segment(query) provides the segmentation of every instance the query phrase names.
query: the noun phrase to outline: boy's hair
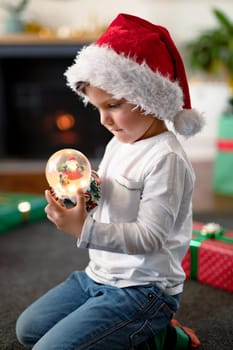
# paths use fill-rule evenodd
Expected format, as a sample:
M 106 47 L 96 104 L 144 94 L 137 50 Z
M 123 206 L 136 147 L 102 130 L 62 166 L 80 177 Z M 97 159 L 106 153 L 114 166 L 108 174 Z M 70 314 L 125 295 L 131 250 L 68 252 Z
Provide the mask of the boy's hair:
M 75 86 L 75 91 L 78 93 L 85 95 L 85 88 L 89 85 L 91 85 L 87 82 L 82 81 L 78 81 Z
M 77 90 L 77 83 L 84 82 L 102 89 L 111 94 L 117 99 L 125 99 L 133 105 L 141 107 L 145 114 L 151 114 L 160 119 L 173 122 L 174 127 L 177 132 L 187 137 L 198 133 L 204 124 L 202 116 L 195 110 L 191 106 L 189 91 L 184 65 L 181 57 L 167 29 L 161 26 L 153 24 L 141 18 L 125 14 L 120 14 L 113 21 L 102 36 L 94 43 L 80 50 L 77 55 L 74 63 L 65 73 L 69 86 L 87 102 L 87 98 L 80 87 Z

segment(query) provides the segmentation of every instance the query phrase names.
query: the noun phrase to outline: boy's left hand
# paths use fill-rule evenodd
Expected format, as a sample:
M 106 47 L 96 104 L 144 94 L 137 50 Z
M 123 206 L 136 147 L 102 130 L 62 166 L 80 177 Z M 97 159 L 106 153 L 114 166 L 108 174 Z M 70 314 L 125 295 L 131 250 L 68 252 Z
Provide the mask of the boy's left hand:
M 48 190 L 45 191 L 45 196 L 48 203 L 46 207 L 45 206 L 45 211 L 49 220 L 55 224 L 57 228 L 69 234 L 79 238 L 81 234 L 83 225 L 85 220 L 87 216 L 85 196 L 81 189 L 77 193 L 77 198 L 76 202 L 77 204 L 73 207 L 69 209 L 63 206 L 59 202 L 54 196 L 52 192 Z

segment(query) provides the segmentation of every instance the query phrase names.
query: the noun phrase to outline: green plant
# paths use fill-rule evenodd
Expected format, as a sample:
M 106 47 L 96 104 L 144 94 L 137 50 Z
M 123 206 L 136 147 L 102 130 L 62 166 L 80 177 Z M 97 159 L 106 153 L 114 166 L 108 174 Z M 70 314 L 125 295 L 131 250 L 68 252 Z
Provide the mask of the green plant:
M 10 3 L 7 3 L 6 1 L 1 4 L 1 5 L 4 9 L 10 13 L 17 15 L 20 15 L 23 11 L 28 3 L 29 0 L 22 0 L 17 3 L 19 4 L 14 5 Z
M 203 31 L 193 40 L 187 43 L 186 47 L 187 57 L 189 61 L 191 69 L 195 70 L 199 70 L 213 76 L 219 75 L 228 81 L 231 94 L 230 102 L 233 111 L 233 22 L 223 12 L 218 9 L 213 9 L 213 13 L 217 21 L 218 26 L 215 28 Z

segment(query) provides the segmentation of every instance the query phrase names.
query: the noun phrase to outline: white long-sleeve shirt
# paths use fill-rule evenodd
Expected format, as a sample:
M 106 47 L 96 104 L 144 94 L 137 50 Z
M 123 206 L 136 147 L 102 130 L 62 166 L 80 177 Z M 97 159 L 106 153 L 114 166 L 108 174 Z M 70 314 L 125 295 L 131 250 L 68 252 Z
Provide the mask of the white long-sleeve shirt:
M 155 284 L 168 294 L 172 295 L 182 292 L 185 275 L 180 263 L 188 248 L 192 231 L 192 196 L 195 178 L 192 167 L 175 135 L 169 131 L 153 137 L 130 144 L 121 143 L 114 137 L 108 144 L 98 172 L 102 181 L 102 196 L 98 207 L 94 214 L 87 217 L 82 232 L 81 237 L 78 241 L 78 247 L 89 248 L 90 261 L 86 269 L 87 274 L 98 283 L 110 284 L 119 287 L 124 287 L 151 283 Z

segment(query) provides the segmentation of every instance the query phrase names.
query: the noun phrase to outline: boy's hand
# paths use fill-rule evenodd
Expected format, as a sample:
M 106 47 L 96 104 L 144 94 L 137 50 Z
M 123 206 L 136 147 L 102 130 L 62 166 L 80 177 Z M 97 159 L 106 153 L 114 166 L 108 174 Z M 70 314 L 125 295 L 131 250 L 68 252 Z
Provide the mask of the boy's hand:
M 77 193 L 77 203 L 73 208 L 68 209 L 62 205 L 54 195 L 52 191 L 46 190 L 45 192 L 45 196 L 48 203 L 46 207 L 45 206 L 45 211 L 49 220 L 55 224 L 57 228 L 74 236 L 79 238 L 81 234 L 83 225 L 85 220 L 87 216 L 85 196 L 81 189 Z

